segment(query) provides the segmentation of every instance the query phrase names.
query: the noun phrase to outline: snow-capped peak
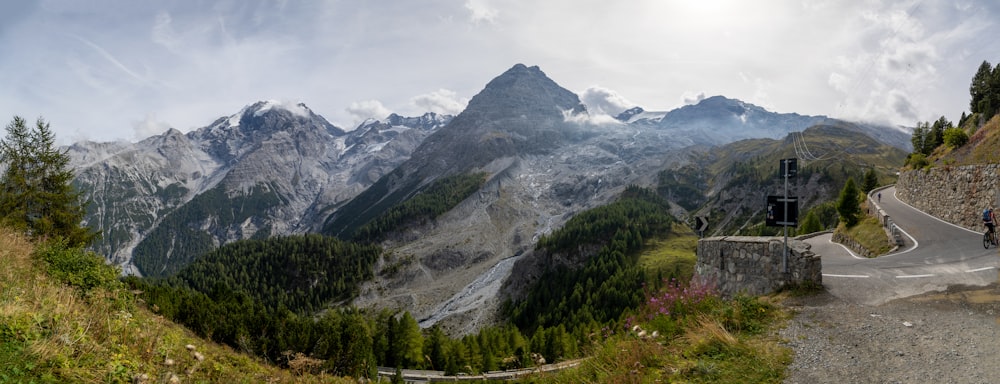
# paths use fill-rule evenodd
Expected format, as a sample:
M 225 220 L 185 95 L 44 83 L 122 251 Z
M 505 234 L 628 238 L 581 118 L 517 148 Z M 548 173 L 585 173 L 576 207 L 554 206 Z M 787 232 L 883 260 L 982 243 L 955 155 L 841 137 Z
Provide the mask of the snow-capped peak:
M 302 103 L 296 103 L 288 101 L 268 100 L 255 104 L 257 107 L 254 116 L 259 116 L 268 111 L 274 109 L 282 109 L 288 111 L 294 115 L 304 118 L 308 118 L 310 114 L 310 110 Z

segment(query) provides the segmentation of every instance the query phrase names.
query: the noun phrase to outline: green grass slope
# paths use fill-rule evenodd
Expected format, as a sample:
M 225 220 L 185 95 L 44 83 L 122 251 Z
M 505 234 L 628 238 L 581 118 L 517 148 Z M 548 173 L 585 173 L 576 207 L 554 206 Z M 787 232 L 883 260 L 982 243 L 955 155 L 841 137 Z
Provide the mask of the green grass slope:
M 89 383 L 240 382 L 354 382 L 347 379 L 322 376 L 298 375 L 197 337 L 190 331 L 149 312 L 117 279 L 117 272 L 107 266 L 95 255 L 54 245 L 37 245 L 21 235 L 0 228 L 0 295 L 0 382 Z

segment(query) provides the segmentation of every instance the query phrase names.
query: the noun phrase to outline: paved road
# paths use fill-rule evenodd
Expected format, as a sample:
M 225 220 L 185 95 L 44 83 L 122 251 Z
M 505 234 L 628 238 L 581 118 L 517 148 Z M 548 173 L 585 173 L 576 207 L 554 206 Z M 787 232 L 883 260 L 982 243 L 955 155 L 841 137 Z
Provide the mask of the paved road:
M 576 359 L 568 361 L 550 364 L 546 364 L 538 367 L 504 371 L 493 371 L 476 375 L 445 376 L 443 371 L 417 370 L 404 369 L 400 372 L 407 383 L 426 383 L 441 382 L 474 381 L 478 382 L 516 379 L 523 376 L 545 374 L 543 373 L 556 372 L 565 369 L 576 367 L 585 359 Z M 390 379 L 396 375 L 395 369 L 384 367 L 377 367 L 378 376 Z
M 891 254 L 872 259 L 862 258 L 854 255 L 838 244 L 830 242 L 831 235 L 820 236 L 807 240 L 815 253 L 821 255 L 824 285 L 831 294 L 853 302 L 870 305 L 877 305 L 895 299 L 933 291 L 941 291 L 952 285 L 982 286 L 998 281 L 998 252 L 996 248 L 984 249 L 982 245 L 982 234 L 949 224 L 924 213 L 898 200 L 895 195 L 895 188 L 891 187 L 882 191 L 881 206 L 904 232 L 904 245 Z M 971 216 L 979 212 L 970 212 Z

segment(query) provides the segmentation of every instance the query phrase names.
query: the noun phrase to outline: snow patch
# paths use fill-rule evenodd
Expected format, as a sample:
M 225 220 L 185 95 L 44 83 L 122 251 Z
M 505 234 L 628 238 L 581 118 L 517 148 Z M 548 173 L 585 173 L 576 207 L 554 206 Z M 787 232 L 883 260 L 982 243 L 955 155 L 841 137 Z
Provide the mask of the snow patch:
M 228 118 L 227 122 L 228 126 L 234 128 L 239 126 L 240 124 L 242 113 L 238 114 L 232 115 Z
M 267 100 L 264 104 L 255 111 L 254 116 L 257 117 L 270 110 L 275 109 L 282 109 L 288 111 L 294 115 L 300 117 L 305 118 L 309 118 L 309 110 L 301 103 L 296 103 L 287 101 Z
M 385 142 L 373 144 L 367 147 L 367 152 L 370 153 L 380 152 L 391 140 Z
M 661 120 L 665 115 L 666 117 L 667 112 L 644 111 L 644 112 L 634 115 L 626 122 L 630 124 L 640 120 L 648 120 L 657 121 Z

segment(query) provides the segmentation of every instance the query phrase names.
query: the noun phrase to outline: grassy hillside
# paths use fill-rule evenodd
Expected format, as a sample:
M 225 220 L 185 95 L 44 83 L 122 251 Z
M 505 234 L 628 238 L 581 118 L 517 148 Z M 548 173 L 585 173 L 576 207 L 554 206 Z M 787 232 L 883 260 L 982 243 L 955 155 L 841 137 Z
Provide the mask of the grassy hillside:
M 6 229 L 0 230 L 0 294 L 0 382 L 64 382 L 87 383 L 141 382 L 353 382 L 345 379 L 320 376 L 301 376 L 254 359 L 226 347 L 204 341 L 185 329 L 147 311 L 117 280 L 114 271 L 109 276 L 103 268 L 110 269 L 92 255 L 56 246 L 40 246 Z
M 773 235 L 781 229 L 763 226 L 766 195 L 780 195 L 783 191 L 783 179 L 779 178 L 778 171 L 780 159 L 798 158 L 798 177 L 790 180 L 789 194 L 799 197 L 800 221 L 809 210 L 835 199 L 848 178 L 860 182 L 865 171 L 874 168 L 880 185 L 893 183 L 896 171 L 905 163 L 905 151 L 881 143 L 864 134 L 848 123 L 813 126 L 800 133 L 794 133 L 781 140 L 761 139 L 744 140 L 690 155 L 693 164 L 661 172 L 658 192 L 682 204 L 688 201 L 688 208 L 695 203 L 699 207 L 693 212 L 708 217 L 710 224 L 706 235 Z M 700 189 L 685 189 L 671 187 L 679 180 L 701 180 Z M 835 218 L 824 212 L 820 217 L 829 221 L 823 223 L 829 228 L 836 224 Z
M 928 159 L 931 164 L 942 166 L 950 165 L 985 164 L 1000 163 L 1000 154 L 997 150 L 1000 146 L 1000 114 L 994 117 L 981 126 L 977 126 L 978 115 L 974 115 L 963 128 L 969 135 L 969 141 L 964 145 L 954 148 L 944 145 L 939 146 Z

